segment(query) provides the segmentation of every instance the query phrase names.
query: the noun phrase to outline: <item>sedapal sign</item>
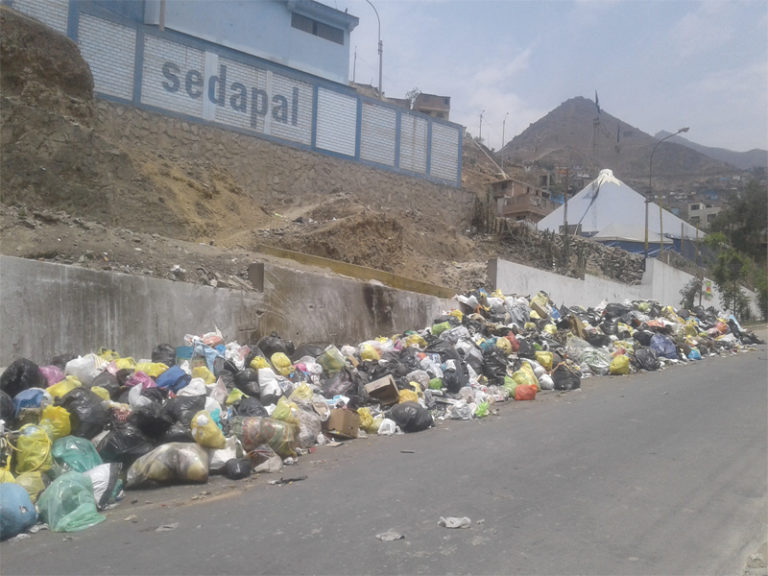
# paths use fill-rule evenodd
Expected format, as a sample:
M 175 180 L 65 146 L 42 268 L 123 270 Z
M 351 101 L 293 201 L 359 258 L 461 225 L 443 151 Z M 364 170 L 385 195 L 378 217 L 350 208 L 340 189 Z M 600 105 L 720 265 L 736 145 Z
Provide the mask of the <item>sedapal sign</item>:
M 299 88 L 294 86 L 286 93 L 270 93 L 265 89 L 238 81 L 228 80 L 228 66 L 220 63 L 217 72 L 206 78 L 202 72 L 194 68 L 185 68 L 174 61 L 167 61 L 162 64 L 161 75 L 161 88 L 169 94 L 177 95 L 195 100 L 205 99 L 215 106 L 231 109 L 247 118 L 251 127 L 257 129 L 259 119 L 269 117 L 271 121 L 288 125 L 297 126 L 299 121 Z

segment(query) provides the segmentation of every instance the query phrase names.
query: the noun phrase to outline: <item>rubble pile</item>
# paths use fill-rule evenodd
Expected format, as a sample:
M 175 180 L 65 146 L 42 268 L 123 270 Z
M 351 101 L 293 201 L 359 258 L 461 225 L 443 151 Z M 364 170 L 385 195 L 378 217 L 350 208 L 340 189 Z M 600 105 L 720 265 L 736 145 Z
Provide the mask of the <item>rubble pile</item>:
M 249 346 L 227 341 L 219 331 L 183 337 L 183 345 L 157 344 L 148 359 L 137 359 L 106 348 L 80 355 L 63 354 L 40 363 L 24 358 L 16 360 L 0 375 L 0 466 L 0 539 L 14 537 L 41 521 L 54 531 L 82 530 L 104 520 L 103 510 L 117 504 L 126 490 L 153 485 L 207 481 L 212 473 L 236 479 L 277 471 L 319 445 L 364 436 L 419 432 L 444 419 L 470 420 L 497 413 L 496 403 L 534 400 L 538 394 L 579 389 L 583 379 L 593 375 L 626 375 L 742 350 L 762 341 L 742 329 L 735 317 L 719 317 L 713 309 L 682 310 L 645 301 L 603 304 L 595 308 L 556 307 L 543 291 L 529 299 L 478 290 L 456 298 L 457 306 L 423 329 L 348 345 L 293 344 L 274 333 Z

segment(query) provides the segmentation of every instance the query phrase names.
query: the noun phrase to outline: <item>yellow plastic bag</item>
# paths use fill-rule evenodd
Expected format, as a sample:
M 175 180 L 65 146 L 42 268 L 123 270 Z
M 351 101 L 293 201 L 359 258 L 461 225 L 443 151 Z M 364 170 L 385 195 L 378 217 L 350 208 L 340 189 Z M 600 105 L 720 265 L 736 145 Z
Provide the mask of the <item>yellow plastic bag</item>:
M 46 486 L 42 476 L 42 472 L 38 470 L 22 473 L 16 477 L 15 482 L 23 487 L 28 493 L 32 502 L 35 503 L 37 500 L 39 495 L 45 490 Z
M 0 483 L 10 483 L 15 482 L 14 476 L 10 470 L 11 460 L 10 455 L 7 459 L 5 467 L 0 468 Z
M 420 335 L 416 333 L 407 336 L 406 341 L 406 346 L 411 347 L 416 347 L 421 349 L 426 348 L 428 344 L 424 338 Z
M 281 375 L 285 376 L 289 376 L 294 369 L 292 364 L 290 360 L 286 354 L 282 352 L 277 352 L 272 355 L 270 359 L 274 367 Z
M 128 370 L 134 370 L 137 364 L 133 357 L 127 357 L 123 358 L 119 358 L 115 360 L 115 365 L 118 371 L 127 369 Z
M 527 362 L 522 364 L 521 369 L 512 374 L 512 378 L 517 385 L 528 385 L 534 387 L 538 390 L 539 387 L 537 378 L 531 366 Z
M 51 441 L 45 429 L 36 424 L 26 424 L 20 430 L 20 435 L 15 447 L 16 451 L 15 458 L 15 471 L 17 475 L 34 470 L 46 471 L 52 467 Z
M 225 404 L 229 406 L 238 402 L 244 397 L 247 397 L 247 395 L 239 389 L 235 388 L 229 394 L 226 399 Z
M 382 415 L 374 419 L 368 407 L 362 407 L 358 408 L 357 412 L 360 417 L 360 426 L 365 432 L 373 434 L 377 433 L 383 419 Z
M 191 429 L 193 437 L 196 443 L 203 447 L 218 449 L 224 448 L 226 444 L 226 440 L 221 430 L 220 430 L 211 416 L 206 410 L 202 410 L 193 417 L 191 423 Z
M 48 405 L 43 410 L 41 415 L 40 426 L 45 429 L 52 441 L 70 434 L 71 428 L 70 413 L 64 408 L 59 406 Z
M 506 338 L 502 337 L 497 339 L 495 344 L 497 348 L 499 348 L 503 351 L 506 356 L 512 353 L 512 346 L 511 341 Z
M 548 371 L 552 371 L 553 356 L 552 352 L 548 351 L 535 351 L 535 358 L 538 363 Z
M 524 324 L 524 330 L 527 331 L 532 331 L 536 330 L 537 327 L 535 323 L 529 321 Z M 534 318 L 534 312 L 532 312 L 530 316 L 530 318 Z
M 313 399 L 314 393 L 310 385 L 306 381 L 298 384 L 294 390 L 289 397 L 289 399 L 291 402 L 303 404 L 311 404 Z
M 367 361 L 371 361 L 376 362 L 380 360 L 381 356 L 377 348 L 370 342 L 365 342 L 360 345 L 359 353 L 362 360 Z
M 464 315 L 462 311 L 458 309 L 453 309 L 455 310 L 450 311 L 449 315 L 455 317 L 459 320 L 459 324 L 463 322 L 463 317 Z
M 262 356 L 255 356 L 249 365 L 251 369 L 257 370 L 267 368 L 271 368 L 266 358 Z
M 111 399 L 109 392 L 106 388 L 99 386 L 93 386 L 89 389 L 103 400 L 110 401 Z
M 546 324 L 541 331 L 554 336 L 557 334 L 557 327 L 553 324 Z
M 630 373 L 630 365 L 629 358 L 625 355 L 616 355 L 611 362 L 609 372 L 613 375 L 625 375 Z
M 191 372 L 191 378 L 199 378 L 203 379 L 204 383 L 208 385 L 215 383 L 217 380 L 211 371 L 205 366 L 198 366 L 193 368 Z
M 111 349 L 107 349 L 102 347 L 98 351 L 98 356 L 109 362 L 117 360 L 121 356 L 117 352 Z
M 412 390 L 402 389 L 404 390 L 399 390 L 398 394 L 399 398 L 398 403 L 411 402 L 418 402 L 418 393 Z
M 65 379 L 60 381 L 46 389 L 49 394 L 54 398 L 60 398 L 62 397 L 75 388 L 82 386 L 82 384 L 78 378 L 72 375 L 68 375 Z
M 299 425 L 299 411 L 300 409 L 297 404 L 288 400 L 285 396 L 281 396 L 277 403 L 275 410 L 272 414 L 272 418 L 293 424 Z
M 149 376 L 153 379 L 155 379 L 170 368 L 166 364 L 157 362 L 143 362 L 136 364 L 134 370 L 143 372 Z

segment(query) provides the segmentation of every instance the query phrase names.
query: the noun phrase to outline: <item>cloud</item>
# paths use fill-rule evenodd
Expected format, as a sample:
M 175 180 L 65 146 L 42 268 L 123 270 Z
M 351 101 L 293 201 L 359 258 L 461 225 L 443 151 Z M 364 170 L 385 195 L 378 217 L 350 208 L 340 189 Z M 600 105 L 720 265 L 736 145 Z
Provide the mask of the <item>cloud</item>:
M 685 14 L 670 31 L 670 37 L 678 56 L 685 58 L 716 51 L 726 45 L 734 36 L 735 31 L 732 27 L 729 3 L 716 0 L 701 3 L 696 11 Z
M 480 85 L 488 85 L 500 83 L 507 83 L 520 73 L 528 70 L 532 51 L 530 48 L 526 48 L 514 57 L 511 61 L 505 62 L 496 62 L 492 65 L 488 65 L 476 72 L 473 76 L 473 82 Z

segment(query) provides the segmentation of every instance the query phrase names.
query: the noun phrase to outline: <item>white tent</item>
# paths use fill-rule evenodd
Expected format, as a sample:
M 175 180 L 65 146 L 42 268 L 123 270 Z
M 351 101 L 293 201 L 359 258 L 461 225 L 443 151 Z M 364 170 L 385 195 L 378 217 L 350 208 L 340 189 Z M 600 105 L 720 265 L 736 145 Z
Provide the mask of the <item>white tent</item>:
M 645 197 L 614 177 L 612 171 L 605 169 L 600 172 L 599 176 L 567 202 L 567 221 L 569 228 L 581 223 L 581 233 L 602 242 L 619 242 L 625 244 L 645 243 Z M 660 229 L 663 233 L 665 245 L 671 242 L 671 238 L 681 239 L 681 233 L 687 240 L 696 238 L 696 228 L 666 210 L 662 210 L 661 227 L 658 204 L 652 202 L 648 203 L 648 243 L 658 245 L 660 240 Z M 537 229 L 559 232 L 564 224 L 565 205 L 562 205 L 537 223 Z

